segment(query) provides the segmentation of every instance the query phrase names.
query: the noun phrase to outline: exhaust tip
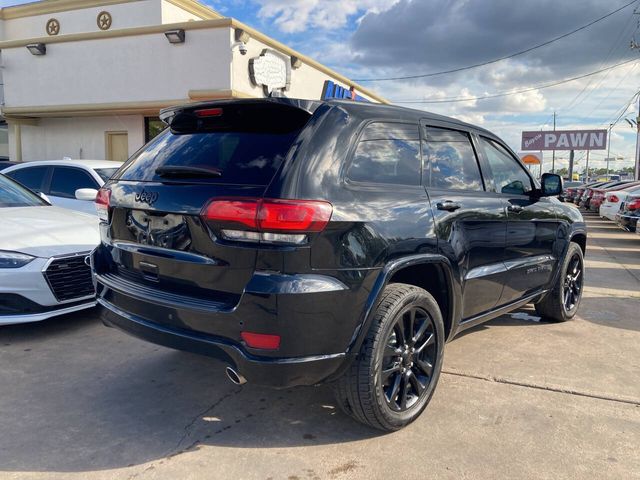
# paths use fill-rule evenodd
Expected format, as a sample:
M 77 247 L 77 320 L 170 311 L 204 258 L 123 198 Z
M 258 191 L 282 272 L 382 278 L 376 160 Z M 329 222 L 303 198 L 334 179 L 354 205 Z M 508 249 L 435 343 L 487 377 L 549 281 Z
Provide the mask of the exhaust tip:
M 245 378 L 237 372 L 231 367 L 227 366 L 225 370 L 226 373 L 228 377 L 231 382 L 237 385 L 242 385 L 246 383 L 247 382 L 246 378 Z

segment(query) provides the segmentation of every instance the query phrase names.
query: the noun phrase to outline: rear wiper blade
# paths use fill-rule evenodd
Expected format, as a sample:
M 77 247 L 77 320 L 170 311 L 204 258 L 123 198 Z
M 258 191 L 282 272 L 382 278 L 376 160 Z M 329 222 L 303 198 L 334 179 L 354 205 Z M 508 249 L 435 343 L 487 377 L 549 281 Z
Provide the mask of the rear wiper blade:
M 162 177 L 222 177 L 222 171 L 218 169 L 188 166 L 173 165 L 175 166 L 163 166 L 156 168 L 155 173 Z

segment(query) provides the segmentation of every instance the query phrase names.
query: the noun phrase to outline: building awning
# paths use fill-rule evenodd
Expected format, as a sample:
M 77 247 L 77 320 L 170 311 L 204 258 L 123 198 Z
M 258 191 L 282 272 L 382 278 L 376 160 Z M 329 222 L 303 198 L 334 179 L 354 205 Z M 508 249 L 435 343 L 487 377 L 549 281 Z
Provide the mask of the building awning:
M 249 98 L 245 93 L 232 90 L 189 90 L 187 96 L 182 99 L 163 100 L 157 101 L 101 103 L 60 105 L 30 106 L 24 106 L 16 107 L 6 106 L 2 108 L 2 115 L 10 121 L 14 119 L 58 117 L 96 116 L 115 115 L 157 115 L 161 109 L 172 106 L 208 100 L 238 98 Z

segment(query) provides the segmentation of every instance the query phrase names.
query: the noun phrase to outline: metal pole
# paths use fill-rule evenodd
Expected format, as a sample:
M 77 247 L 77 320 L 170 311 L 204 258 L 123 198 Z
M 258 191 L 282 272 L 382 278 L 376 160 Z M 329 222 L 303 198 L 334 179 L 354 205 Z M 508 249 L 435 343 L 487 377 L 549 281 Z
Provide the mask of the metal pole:
M 575 153 L 573 149 L 572 151 L 571 149 L 569 158 L 568 177 L 568 181 L 573 181 L 573 177 L 574 159 L 574 155 Z
M 555 173 L 555 148 L 552 153 L 552 173 Z M 557 130 L 556 129 L 556 113 L 554 110 L 553 117 L 553 131 Z
M 638 100 L 639 106 L 638 104 L 638 109 L 639 113 L 636 119 L 637 134 L 636 141 L 636 150 L 635 163 L 634 176 L 635 180 L 640 180 L 640 122 L 640 94 Z
M 608 137 L 609 135 L 608 142 L 607 154 L 606 163 L 606 175 L 607 181 L 609 178 L 609 161 L 610 155 L 611 137 L 611 133 L 613 125 L 614 124 L 610 124 L 609 128 Z
M 589 174 L 589 156 L 590 150 L 587 150 L 586 159 L 586 168 L 585 179 L 585 183 L 587 183 L 590 181 Z

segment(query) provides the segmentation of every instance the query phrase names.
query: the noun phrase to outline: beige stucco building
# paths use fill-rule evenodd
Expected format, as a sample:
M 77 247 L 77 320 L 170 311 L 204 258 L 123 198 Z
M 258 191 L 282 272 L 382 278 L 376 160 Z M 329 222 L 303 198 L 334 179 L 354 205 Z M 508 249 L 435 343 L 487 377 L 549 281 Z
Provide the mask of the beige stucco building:
M 23 161 L 63 158 L 125 159 L 156 133 L 159 126 L 156 117 L 160 108 L 181 103 L 219 98 L 265 97 L 272 88 L 273 93 L 293 97 L 319 99 L 323 96 L 353 96 L 370 101 L 385 102 L 382 98 L 326 67 L 232 18 L 227 18 L 193 0 L 45 0 L 28 4 L 0 9 L 0 81 L 1 111 L 8 128 L 8 152 L 12 160 Z

